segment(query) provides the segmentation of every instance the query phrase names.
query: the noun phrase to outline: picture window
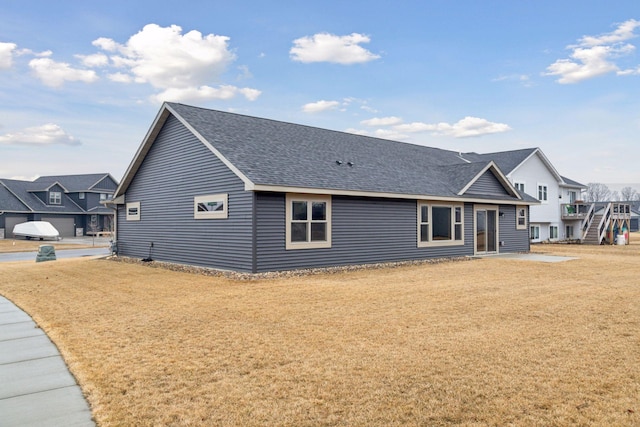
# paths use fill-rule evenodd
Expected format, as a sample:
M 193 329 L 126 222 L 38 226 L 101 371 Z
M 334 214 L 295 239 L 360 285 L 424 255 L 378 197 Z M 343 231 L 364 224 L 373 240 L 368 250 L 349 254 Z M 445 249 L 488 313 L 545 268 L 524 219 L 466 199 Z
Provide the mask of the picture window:
M 455 245 L 459 245 L 464 244 L 463 227 L 463 206 L 457 205 L 443 205 L 418 202 L 418 246 Z

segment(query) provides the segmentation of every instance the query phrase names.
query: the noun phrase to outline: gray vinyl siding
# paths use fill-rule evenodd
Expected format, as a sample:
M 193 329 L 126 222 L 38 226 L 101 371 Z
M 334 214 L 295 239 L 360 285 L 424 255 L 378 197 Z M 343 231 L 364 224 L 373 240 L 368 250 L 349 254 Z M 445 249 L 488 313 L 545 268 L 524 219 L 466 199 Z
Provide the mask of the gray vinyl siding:
M 94 186 L 92 190 L 97 191 L 106 190 L 105 193 L 114 193 L 117 188 L 117 183 L 113 181 L 114 180 L 107 176 Z
M 256 212 L 257 232 L 256 236 L 257 272 L 292 269 L 387 262 L 473 255 L 473 204 L 465 204 L 464 212 L 465 222 L 464 228 L 465 244 L 459 246 L 433 247 L 417 247 L 417 202 L 413 200 L 402 200 L 375 198 L 357 198 L 337 196 L 332 196 L 332 247 L 323 249 L 307 249 L 285 250 L 285 195 L 278 193 L 257 193 Z
M 491 171 L 487 171 L 475 181 L 466 192 L 465 194 L 476 194 L 486 196 L 503 196 L 508 194 L 505 188 Z
M 249 272 L 253 270 L 252 228 L 253 193 L 244 191 L 244 183 L 173 116 L 168 119 L 137 172 L 125 195 L 126 202 L 140 202 L 140 221 L 126 221 L 124 205 L 118 208 L 117 233 L 119 254 L 132 257 L 145 258 L 149 255 L 151 242 L 153 245 L 151 255 L 154 260 Z M 194 196 L 228 193 L 228 219 L 194 219 Z
M 516 226 L 516 206 L 510 205 L 502 205 L 499 210 L 503 215 L 499 219 L 499 240 L 505 244 L 500 246 L 500 253 L 528 252 L 530 249 L 528 223 L 524 230 L 518 230 Z M 527 206 L 527 219 L 529 216 L 529 209 Z

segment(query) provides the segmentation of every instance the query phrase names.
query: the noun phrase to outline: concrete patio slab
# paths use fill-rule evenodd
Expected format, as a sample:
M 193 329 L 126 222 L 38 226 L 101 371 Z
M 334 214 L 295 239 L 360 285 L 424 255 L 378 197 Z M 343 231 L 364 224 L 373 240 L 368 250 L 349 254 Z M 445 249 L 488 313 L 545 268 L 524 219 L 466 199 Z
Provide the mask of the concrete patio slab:
M 492 258 L 510 259 L 527 261 L 531 261 L 553 263 L 562 262 L 579 259 L 575 257 L 570 257 L 551 255 L 540 254 L 530 253 L 509 253 L 507 254 L 495 254 L 480 256 L 483 257 Z

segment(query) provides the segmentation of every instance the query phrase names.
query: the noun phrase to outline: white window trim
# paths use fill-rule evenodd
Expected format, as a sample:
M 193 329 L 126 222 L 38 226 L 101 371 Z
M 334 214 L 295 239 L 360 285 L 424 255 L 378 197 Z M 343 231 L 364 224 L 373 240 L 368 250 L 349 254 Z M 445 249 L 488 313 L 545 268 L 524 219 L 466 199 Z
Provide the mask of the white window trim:
M 286 250 L 305 249 L 331 248 L 332 242 L 332 199 L 331 195 L 316 195 L 304 194 L 286 193 L 286 221 L 285 228 Z M 291 235 L 292 211 L 292 201 L 303 201 L 312 203 L 315 202 L 326 202 L 326 209 L 327 241 L 302 242 L 291 242 Z
M 141 216 L 141 203 L 139 202 L 128 202 L 130 203 L 126 203 L 126 220 L 129 221 L 139 221 Z M 130 209 L 137 209 L 137 214 L 134 215 L 129 213 Z
M 526 230 L 527 228 L 528 223 L 527 212 L 527 206 L 516 206 L 516 229 L 521 230 Z M 522 225 L 519 224 L 519 220 L 520 218 L 519 214 L 521 209 L 524 209 L 524 224 Z
M 194 196 L 194 219 L 228 219 L 228 194 L 214 194 L 216 195 L 212 195 Z M 208 212 L 204 212 L 198 211 L 198 204 L 202 202 L 206 202 L 209 201 L 222 201 L 223 205 L 223 210 L 219 211 Z
M 559 229 L 558 225 L 550 225 L 549 228 L 549 240 L 558 240 L 559 238 Z M 553 233 L 552 231 L 555 227 L 555 237 L 553 237 Z
M 464 208 L 464 204 L 460 203 L 451 203 L 451 204 L 439 202 L 418 201 L 417 206 L 417 247 L 460 246 L 464 245 L 465 230 Z M 440 207 L 451 208 L 451 232 L 452 240 L 438 240 L 434 241 L 432 237 L 433 232 L 432 211 L 432 207 Z M 423 224 L 421 220 L 421 210 L 423 206 L 428 206 L 429 228 L 429 237 L 428 241 L 422 241 L 421 225 Z M 455 240 L 455 228 L 456 224 L 461 224 L 461 240 Z M 455 208 L 460 208 L 461 216 L 461 222 L 457 223 L 455 221 Z
M 538 225 L 530 225 L 530 240 L 540 240 L 540 226 Z M 536 237 L 533 236 L 533 233 L 531 233 L 531 229 L 536 227 L 538 236 Z
M 62 193 L 58 191 L 50 191 L 49 194 L 49 204 L 52 205 L 61 205 L 62 203 Z M 55 198 L 54 195 L 58 195 Z
M 543 204 L 547 204 L 549 199 L 549 187 L 547 184 L 543 183 L 539 183 L 537 184 L 536 193 L 536 198 Z M 544 187 L 546 189 L 545 194 L 546 198 L 545 199 L 541 199 L 539 198 L 540 194 L 540 187 Z
M 523 188 L 523 189 L 519 191 L 526 192 L 526 182 L 522 181 L 514 181 L 514 187 L 517 188 L 520 186 L 524 187 Z

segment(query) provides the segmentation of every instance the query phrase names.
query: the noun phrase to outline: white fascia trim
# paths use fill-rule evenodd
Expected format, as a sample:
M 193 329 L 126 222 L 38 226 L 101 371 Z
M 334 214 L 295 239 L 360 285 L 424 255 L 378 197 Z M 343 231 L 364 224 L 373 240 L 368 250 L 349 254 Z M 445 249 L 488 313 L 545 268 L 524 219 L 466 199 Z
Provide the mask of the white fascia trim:
M 521 200 L 521 197 L 512 184 L 500 170 L 497 166 L 494 161 L 490 161 L 471 181 L 457 194 L 462 196 L 466 192 L 486 171 L 490 169 L 498 175 L 498 179 L 501 183 L 508 191 L 511 195 Z
M 254 184 L 249 186 L 245 185 L 245 191 L 266 192 L 295 193 L 309 194 L 332 195 L 360 197 L 370 197 L 399 199 L 418 200 L 439 201 L 457 203 L 467 202 L 472 203 L 492 204 L 515 205 L 538 205 L 540 202 L 529 202 L 522 200 L 505 200 L 489 199 L 466 197 L 451 197 L 435 196 L 420 194 L 408 194 L 346 190 L 292 187 L 288 186 L 258 185 Z

